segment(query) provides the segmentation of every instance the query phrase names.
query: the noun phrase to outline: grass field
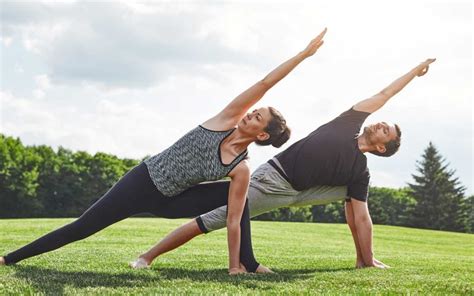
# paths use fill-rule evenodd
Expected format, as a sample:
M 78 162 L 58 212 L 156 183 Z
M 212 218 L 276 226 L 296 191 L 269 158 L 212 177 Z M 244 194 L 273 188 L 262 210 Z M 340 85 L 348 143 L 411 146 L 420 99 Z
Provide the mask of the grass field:
M 183 247 L 163 256 L 148 270 L 130 270 L 126 263 L 185 220 L 172 220 L 135 218 L 123 221 L 85 240 L 72 244 L 53 252 L 26 260 L 14 266 L 0 266 L 0 294 L 158 294 L 314 294 L 451 294 L 474 295 L 474 235 L 376 225 L 374 231 L 374 246 L 376 258 L 393 267 L 388 270 L 365 269 L 357 270 L 353 268 L 355 261 L 352 239 L 346 225 L 338 224 L 286 223 L 252 221 L 253 238 L 255 253 L 260 262 L 274 269 L 278 273 L 273 275 L 259 275 L 253 274 L 231 277 L 227 275 L 227 251 L 225 230 L 202 236 Z M 67 222 L 72 219 L 21 219 L 17 220 L 0 220 L 0 254 L 10 251 Z

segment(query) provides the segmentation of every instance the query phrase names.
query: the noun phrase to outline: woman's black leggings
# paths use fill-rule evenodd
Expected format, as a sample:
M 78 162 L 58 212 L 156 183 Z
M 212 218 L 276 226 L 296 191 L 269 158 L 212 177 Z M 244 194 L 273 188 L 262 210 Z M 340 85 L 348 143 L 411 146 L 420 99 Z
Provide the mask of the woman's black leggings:
M 27 245 L 5 256 L 5 264 L 13 264 L 27 258 L 54 250 L 72 242 L 83 239 L 119 221 L 134 215 L 147 212 L 159 217 L 170 218 L 176 218 L 195 217 L 214 209 L 227 204 L 229 187 L 229 182 L 216 182 L 197 185 L 174 197 L 167 197 L 157 190 L 150 177 L 146 166 L 143 162 L 126 174 L 107 192 L 75 221 L 49 233 Z M 249 271 L 255 271 L 258 266 L 252 251 L 248 204 L 246 203 L 241 221 L 241 237 L 240 260 Z

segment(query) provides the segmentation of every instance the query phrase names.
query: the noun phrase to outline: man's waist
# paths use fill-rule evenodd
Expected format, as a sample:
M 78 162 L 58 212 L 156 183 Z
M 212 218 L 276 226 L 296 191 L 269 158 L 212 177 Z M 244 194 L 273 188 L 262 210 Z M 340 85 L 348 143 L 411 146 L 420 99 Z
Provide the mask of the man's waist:
M 291 183 L 286 173 L 278 160 L 274 157 L 268 161 L 268 165 L 269 164 L 284 178 L 287 182 L 291 184 Z

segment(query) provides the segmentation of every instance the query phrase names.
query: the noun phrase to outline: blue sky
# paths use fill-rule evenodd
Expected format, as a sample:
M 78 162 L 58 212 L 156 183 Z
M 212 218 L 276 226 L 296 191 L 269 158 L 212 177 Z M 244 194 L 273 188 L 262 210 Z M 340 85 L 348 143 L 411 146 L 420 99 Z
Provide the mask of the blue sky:
M 1 2 L 1 29 L 0 132 L 20 138 L 26 144 L 44 144 L 91 152 L 102 151 L 124 157 L 139 158 L 161 151 L 190 129 L 217 113 L 233 98 L 279 64 L 304 48 L 308 41 L 327 25 L 328 30 L 323 47 L 271 90 L 258 105 L 272 105 L 282 111 L 293 130 L 292 140 L 279 150 L 271 147 L 250 147 L 251 163 L 254 168 L 357 102 L 374 94 L 425 59 L 432 57 L 438 58 L 426 76 L 416 79 L 379 111 L 369 117 L 366 124 L 381 120 L 396 122 L 403 128 L 402 150 L 389 160 L 368 156 L 373 186 L 401 187 L 412 180 L 417 160 L 431 140 L 472 195 L 473 189 L 472 20 L 472 5 L 469 1 L 353 1 L 236 1 L 232 2 L 196 1 L 131 2 L 123 1 Z

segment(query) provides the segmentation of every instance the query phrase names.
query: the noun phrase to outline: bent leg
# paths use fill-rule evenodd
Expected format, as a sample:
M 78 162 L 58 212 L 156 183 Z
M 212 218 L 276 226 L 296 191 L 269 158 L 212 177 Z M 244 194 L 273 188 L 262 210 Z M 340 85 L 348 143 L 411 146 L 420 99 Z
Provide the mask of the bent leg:
M 200 229 L 195 219 L 194 219 L 179 227 L 170 233 L 164 238 L 157 243 L 150 249 L 138 257 L 145 261 L 147 265 L 151 264 L 155 258 L 161 255 L 174 249 L 179 247 L 195 237 L 203 233 Z
M 160 217 L 171 218 L 180 218 L 197 216 L 227 204 L 230 181 L 200 184 L 193 187 L 178 195 L 168 199 L 152 213 Z M 181 226 L 169 234 L 149 250 L 140 256 L 148 265 L 158 256 L 174 249 L 184 244 L 193 238 L 203 233 L 206 226 L 201 224 L 199 219 L 195 219 Z M 241 261 L 249 271 L 255 271 L 259 264 L 254 259 L 251 243 L 250 224 L 248 201 L 246 201 L 240 224 L 241 228 L 241 248 L 240 255 Z M 224 212 L 224 219 L 228 215 Z
M 11 253 L 4 257 L 6 264 L 13 264 L 30 257 L 54 250 L 72 242 L 83 239 L 105 228 L 110 225 L 137 213 L 144 212 L 148 206 L 148 201 L 152 195 L 158 199 L 162 196 L 153 184 L 148 174 L 145 164 L 143 163 L 134 168 L 119 180 L 107 193 L 76 220 L 71 223 L 49 233 L 27 245 Z
M 253 253 L 253 249 L 251 239 L 250 215 L 249 212 L 248 200 L 247 198 L 240 224 L 241 228 L 241 234 L 240 257 L 240 261 L 245 267 L 247 271 L 254 272 L 258 269 L 259 263 L 257 262 Z

